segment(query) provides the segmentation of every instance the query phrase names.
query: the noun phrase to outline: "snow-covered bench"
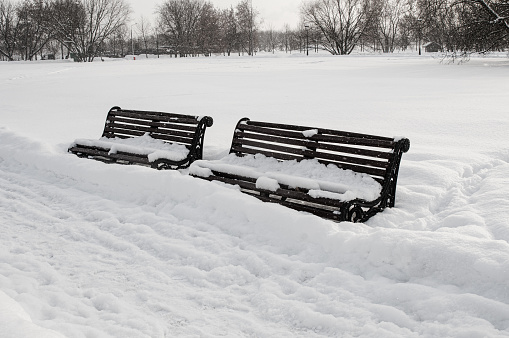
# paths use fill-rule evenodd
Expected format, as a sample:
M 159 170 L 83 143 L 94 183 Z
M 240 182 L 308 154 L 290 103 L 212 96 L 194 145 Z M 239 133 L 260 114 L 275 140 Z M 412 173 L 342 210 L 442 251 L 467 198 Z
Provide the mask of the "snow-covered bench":
M 194 161 L 202 158 L 204 136 L 206 128 L 212 126 L 214 120 L 208 116 L 201 117 L 163 112 L 124 110 L 116 106 L 109 110 L 106 120 L 104 130 L 101 138 L 97 140 L 85 139 L 78 139 L 69 147 L 68 151 L 80 156 L 94 159 L 109 163 L 133 164 L 146 165 L 158 169 L 177 169 L 186 168 Z
M 309 212 L 322 217 L 340 221 L 365 221 L 386 207 L 394 207 L 398 171 L 402 155 L 409 150 L 410 142 L 407 138 L 391 138 L 318 128 L 253 121 L 245 118 L 239 121 L 235 130 L 229 155 L 220 160 L 212 161 L 195 161 L 190 168 L 190 175 L 213 181 L 218 181 L 240 186 L 241 190 L 264 201 L 277 203 L 299 210 Z

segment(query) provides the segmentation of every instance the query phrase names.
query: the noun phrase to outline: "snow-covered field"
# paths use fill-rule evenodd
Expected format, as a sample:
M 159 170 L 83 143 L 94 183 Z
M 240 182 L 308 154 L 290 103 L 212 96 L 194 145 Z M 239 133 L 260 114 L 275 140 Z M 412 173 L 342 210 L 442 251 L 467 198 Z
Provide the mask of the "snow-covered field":
M 509 59 L 505 56 L 473 59 L 464 65 L 444 64 L 428 56 L 260 56 L 254 57 L 120 60 L 82 64 L 61 61 L 0 63 L 0 337 L 432 337 L 509 337 Z M 389 136 L 406 136 L 412 141 L 410 151 L 403 155 L 395 208 L 385 210 L 364 224 L 336 223 L 256 200 L 232 188 L 187 176 L 185 172 L 159 171 L 137 166 L 108 165 L 68 154 L 65 149 L 77 138 L 99 138 L 108 109 L 115 105 L 132 109 L 158 110 L 214 117 L 214 125 L 206 131 L 205 159 L 219 159 L 228 152 L 235 123 L 242 117 Z

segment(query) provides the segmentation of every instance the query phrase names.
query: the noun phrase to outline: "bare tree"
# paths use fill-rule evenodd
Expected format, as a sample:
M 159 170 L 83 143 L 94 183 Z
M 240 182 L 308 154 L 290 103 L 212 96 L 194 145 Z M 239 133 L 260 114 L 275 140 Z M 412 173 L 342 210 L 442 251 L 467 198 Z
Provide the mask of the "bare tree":
M 505 30 L 509 30 L 509 0 L 464 0 L 463 3 L 471 3 L 474 5 L 479 6 L 492 20 L 488 23 L 495 25 L 499 25 Z
M 381 47 L 383 52 L 386 53 L 392 52 L 395 50 L 397 38 L 400 31 L 400 26 L 406 10 L 404 0 L 375 0 L 376 5 L 372 10 L 372 15 L 374 18 L 376 29 L 376 39 Z
M 343 55 L 350 54 L 356 46 L 364 33 L 370 22 L 369 0 L 315 0 L 302 6 L 301 13 L 304 23 L 314 27 L 320 31 L 325 39 L 322 42 L 322 47 L 326 50 L 335 55 Z
M 14 60 L 14 55 L 18 46 L 20 31 L 19 19 L 16 12 L 16 8 L 13 3 L 8 0 L 0 0 L 0 55 L 4 56 L 10 61 Z
M 207 2 L 203 6 L 201 12 L 196 34 L 196 43 L 198 47 L 202 54 L 206 55 L 210 55 L 214 51 L 220 51 L 220 33 L 219 12 L 214 8 L 212 4 Z
M 23 59 L 26 60 L 33 60 L 42 50 L 52 37 L 52 32 L 49 27 L 48 20 L 49 9 L 48 2 L 44 0 L 25 0 L 17 9 L 18 23 L 20 31 L 19 37 L 20 39 L 18 47 Z
M 75 56 L 75 61 L 93 61 L 101 45 L 119 31 L 126 23 L 131 12 L 129 5 L 123 0 L 55 0 L 53 3 L 52 18 L 51 22 L 56 33 L 56 38 L 70 50 Z
M 275 31 L 272 26 L 269 26 L 268 30 L 263 31 L 259 32 L 259 37 L 260 35 L 259 41 L 260 49 L 265 51 L 268 52 L 272 52 L 274 55 L 277 46 L 280 39 L 279 33 Z
M 144 16 L 141 16 L 140 20 L 138 25 L 142 40 L 143 41 L 146 58 L 148 58 L 148 49 L 149 49 L 148 45 L 149 35 L 149 31 L 151 30 L 151 26 L 150 22 L 146 20 Z
M 252 0 L 243 0 L 236 6 L 236 21 L 238 26 L 239 40 L 240 46 L 243 50 L 247 51 L 248 55 L 254 55 L 254 47 L 256 44 L 258 25 L 257 20 L 258 16 L 258 12 L 253 8 L 252 4 Z
M 168 0 L 158 7 L 159 20 L 162 26 L 162 31 L 164 31 L 169 39 L 176 56 L 179 54 L 185 56 L 193 52 L 195 34 L 197 29 L 203 5 L 203 1 L 199 0 Z
M 417 26 L 421 36 L 428 41 L 437 43 L 442 46 L 444 50 L 453 52 L 460 48 L 461 34 L 461 29 L 463 25 L 460 15 L 459 7 L 454 7 L 455 0 L 421 0 L 417 2 L 418 6 L 418 19 Z
M 462 30 L 463 36 L 462 45 L 463 49 L 470 50 L 475 50 L 481 52 L 486 52 L 492 50 L 506 48 L 509 44 L 509 0 L 460 0 L 455 5 L 456 9 L 461 13 L 464 30 Z
M 117 29 L 110 39 L 110 41 L 112 49 L 112 55 L 116 57 L 120 56 L 122 57 L 126 55 L 129 49 L 128 41 L 129 37 L 128 27 L 126 25 L 122 25 L 118 30 Z M 118 53 L 117 49 L 119 49 Z
M 238 42 L 238 35 L 236 19 L 235 14 L 233 7 L 221 11 L 219 17 L 220 40 L 219 42 L 223 51 L 230 57 L 232 51 L 237 48 Z

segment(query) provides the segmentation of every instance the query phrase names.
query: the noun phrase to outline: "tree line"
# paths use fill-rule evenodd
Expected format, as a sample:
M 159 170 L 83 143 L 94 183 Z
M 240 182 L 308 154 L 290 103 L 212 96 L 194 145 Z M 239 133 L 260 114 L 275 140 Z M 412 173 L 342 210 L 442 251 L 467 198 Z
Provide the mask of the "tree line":
M 300 23 L 295 29 L 286 24 L 282 30 L 267 29 L 261 30 L 262 19 L 250 0 L 241 0 L 237 5 L 224 9 L 214 7 L 211 2 L 203 0 L 166 0 L 157 7 L 157 19 L 153 23 L 143 18 L 134 23 L 129 19 L 132 12 L 127 0 L 24 0 L 20 3 L 9 0 L 0 0 L 0 57 L 5 60 L 33 60 L 44 55 L 58 55 L 72 57 L 77 61 L 92 61 L 99 56 L 121 57 L 127 54 L 168 54 L 178 57 L 218 54 L 229 55 L 233 53 L 252 55 L 259 51 L 305 52 L 323 50 L 335 55 L 346 55 L 355 50 L 389 53 L 410 48 L 420 49 L 423 42 L 434 42 L 442 51 L 455 52 L 485 52 L 509 48 L 509 0 L 308 0 L 301 5 Z
M 413 43 L 420 45 L 421 41 L 433 42 L 439 46 L 442 51 L 453 52 L 485 52 L 509 48 L 509 0 L 315 0 L 304 4 L 301 12 L 303 22 L 320 36 L 322 47 L 333 54 L 342 55 L 349 54 L 357 47 L 386 52 L 392 52 L 397 49 L 405 50 Z

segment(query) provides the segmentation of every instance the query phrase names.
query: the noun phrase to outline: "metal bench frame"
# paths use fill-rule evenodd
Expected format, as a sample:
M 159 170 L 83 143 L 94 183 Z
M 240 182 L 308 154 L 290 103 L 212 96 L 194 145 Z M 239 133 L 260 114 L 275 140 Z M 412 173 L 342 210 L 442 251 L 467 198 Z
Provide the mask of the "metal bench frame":
M 212 126 L 214 120 L 208 116 L 202 117 L 172 113 L 134 110 L 125 110 L 115 105 L 108 112 L 102 137 L 113 138 L 125 138 L 141 136 L 147 133 L 153 138 L 170 143 L 178 143 L 185 146 L 190 150 L 188 155 L 184 160 L 176 161 L 161 158 L 151 163 L 147 156 L 133 153 L 119 151 L 115 153 L 109 153 L 109 149 L 105 149 L 98 147 L 93 147 L 81 144 L 75 144 L 67 150 L 81 157 L 90 158 L 108 163 L 135 164 L 149 166 L 156 169 L 185 169 L 193 162 L 203 157 L 203 146 L 206 127 Z
M 275 192 L 256 188 L 256 178 L 243 177 L 213 170 L 210 177 L 193 176 L 213 181 L 218 181 L 240 186 L 242 192 L 252 195 L 263 201 L 277 203 L 297 210 L 304 211 L 329 219 L 340 221 L 363 222 L 384 209 L 395 205 L 396 186 L 402 153 L 407 152 L 411 142 L 406 138 L 399 139 L 319 128 L 254 121 L 244 117 L 238 123 L 235 130 L 230 151 L 238 156 L 249 154 L 261 154 L 281 160 L 292 160 L 315 159 L 324 164 L 333 164 L 341 168 L 369 175 L 381 184 L 382 189 L 379 197 L 371 201 L 359 199 L 348 201 L 325 198 L 313 198 L 308 194 L 308 190 L 300 188 L 295 189 L 281 184 Z M 306 137 L 303 132 L 315 130 L 316 134 Z

